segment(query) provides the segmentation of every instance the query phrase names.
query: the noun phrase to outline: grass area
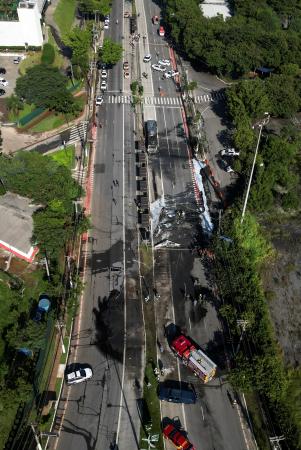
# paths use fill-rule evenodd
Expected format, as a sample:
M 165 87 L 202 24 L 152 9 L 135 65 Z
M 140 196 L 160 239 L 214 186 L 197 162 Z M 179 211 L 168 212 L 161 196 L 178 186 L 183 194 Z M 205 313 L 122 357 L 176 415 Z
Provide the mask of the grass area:
M 9 121 L 16 122 L 36 109 L 35 105 L 30 105 L 26 103 L 24 104 L 24 108 L 16 114 L 15 113 L 11 111 L 8 116 Z
M 66 352 L 67 353 L 62 353 L 60 359 L 60 364 L 66 364 L 67 358 L 68 356 L 67 351 L 69 339 L 68 336 L 65 336 L 63 340 Z
M 61 37 L 63 38 L 65 34 L 71 30 L 74 20 L 77 1 L 75 0 L 60 0 L 56 8 L 54 15 L 54 19 L 60 31 Z
M 141 266 L 141 271 L 144 272 L 149 272 L 152 268 L 152 262 L 153 264 L 152 256 L 152 252 L 150 247 L 144 244 L 143 244 L 140 246 L 141 262 L 143 262 L 143 269 Z
M 76 146 L 72 145 L 71 146 L 67 146 L 65 149 L 59 150 L 55 152 L 50 154 L 49 156 L 61 165 L 63 165 L 71 169 L 74 168 L 75 154 L 75 147 Z
M 54 47 L 55 53 L 55 59 L 53 65 L 54 66 L 60 68 L 62 67 L 64 63 L 64 59 L 60 52 L 60 51 L 53 36 L 50 28 L 48 28 L 48 43 L 50 44 Z
M 42 64 L 41 63 L 41 56 L 42 52 L 38 51 L 40 52 L 31 52 L 27 53 L 26 58 L 20 62 L 19 67 L 19 71 L 21 75 L 24 75 L 27 69 L 28 69 L 36 65 Z
M 35 125 L 32 126 L 29 130 L 36 133 L 49 131 L 59 127 L 67 123 L 75 118 L 72 114 L 61 115 L 63 114 L 56 115 L 55 113 L 50 114 Z M 86 102 L 86 95 L 81 95 L 83 96 L 75 97 L 75 101 L 80 107 L 81 111 L 83 110 Z
M 66 123 L 66 119 L 62 116 L 60 115 L 50 114 L 35 125 L 31 128 L 30 127 L 30 132 L 34 132 L 36 133 L 49 131 L 51 130 L 59 127 Z
M 145 379 L 150 385 L 144 382 L 143 398 L 145 401 L 152 419 L 152 428 L 149 434 L 159 434 L 160 438 L 158 443 L 156 443 L 156 450 L 164 450 L 162 433 L 161 432 L 161 424 L 160 403 L 157 394 L 157 390 L 158 382 L 154 373 L 154 369 L 157 365 L 156 336 L 155 311 L 153 302 L 143 303 L 144 317 L 145 321 L 148 325 L 145 330 L 146 336 L 146 358 Z M 144 245 L 140 246 L 141 274 L 147 279 L 152 276 L 152 254 L 151 249 Z M 142 424 L 140 432 L 140 448 L 144 448 L 145 442 L 141 439 L 147 437 L 147 433 Z M 152 284 L 149 279 L 147 282 L 150 286 Z
M 49 337 L 48 341 L 48 345 L 46 350 L 47 354 L 47 358 L 44 362 L 43 371 L 42 369 L 42 374 L 39 380 L 39 392 L 43 392 L 46 388 L 48 384 L 48 379 L 52 370 L 56 355 L 56 348 L 57 348 L 55 336 L 56 331 L 54 329 L 52 334 L 53 335 Z M 59 343 L 59 347 L 60 349 L 60 345 Z M 53 326 L 54 328 L 54 323 Z
M 260 406 L 257 396 L 255 392 L 251 392 L 245 394 L 246 401 L 250 417 L 258 447 L 262 450 L 269 450 L 270 446 L 269 441 L 267 437 L 268 435 L 268 431 L 266 428 Z
M 162 450 L 164 449 L 162 433 L 161 432 L 161 424 L 160 405 L 157 393 L 158 382 L 155 376 L 153 368 L 154 364 L 152 362 L 148 362 L 145 369 L 145 379 L 147 379 L 149 384 L 144 383 L 143 398 L 147 405 L 150 415 L 152 419 L 152 428 L 149 434 L 153 435 L 158 433 L 160 437 L 158 443 L 156 443 L 156 450 Z M 140 435 L 140 443 L 139 447 L 144 449 L 145 442 L 141 438 L 147 438 L 148 434 L 142 424 Z

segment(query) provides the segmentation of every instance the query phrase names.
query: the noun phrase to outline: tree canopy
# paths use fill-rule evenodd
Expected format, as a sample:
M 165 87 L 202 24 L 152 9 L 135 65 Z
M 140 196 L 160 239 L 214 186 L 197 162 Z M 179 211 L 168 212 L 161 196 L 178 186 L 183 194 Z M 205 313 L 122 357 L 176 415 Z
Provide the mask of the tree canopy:
M 75 106 L 73 97 L 66 87 L 68 79 L 56 68 L 46 65 L 37 65 L 27 70 L 25 74 L 17 79 L 15 91 L 19 98 L 24 98 L 29 104 L 33 104 L 39 107 L 54 110 L 58 112 L 73 112 Z
M 109 38 L 105 38 L 103 42 L 103 46 L 99 51 L 99 55 L 101 59 L 102 62 L 109 65 L 113 65 L 117 63 L 117 62 L 121 60 L 123 52 L 123 47 L 117 42 L 115 42 Z
M 57 256 L 68 239 L 72 235 L 73 229 L 73 218 L 74 207 L 72 202 L 76 199 L 79 193 L 79 187 L 75 181 L 71 176 L 70 170 L 64 166 L 60 165 L 49 157 L 33 152 L 23 152 L 10 159 L 0 156 L 0 175 L 7 190 L 11 191 L 30 198 L 41 207 L 34 215 L 34 228 L 33 241 L 42 248 L 47 250 L 48 255 Z
M 83 74 L 87 73 L 89 65 L 89 50 L 92 40 L 92 35 L 90 27 L 83 29 L 77 26 L 76 26 L 65 36 L 64 43 L 72 49 L 72 55 L 71 59 L 73 64 L 79 66 Z
M 111 0 L 80 0 L 79 4 L 79 8 L 81 12 L 90 14 L 95 12 L 95 11 L 99 12 L 102 16 L 108 15 L 111 9 Z
M 279 71 L 282 65 L 297 64 L 301 59 L 300 39 L 301 35 L 301 10 L 299 0 L 293 0 L 289 2 L 252 0 L 233 0 L 234 15 L 224 21 L 222 17 L 205 18 L 202 13 L 197 1 L 189 0 L 167 0 L 164 9 L 164 17 L 170 28 L 171 36 L 180 50 L 186 53 L 190 59 L 203 63 L 211 70 L 220 74 L 238 77 L 260 66 L 271 67 Z

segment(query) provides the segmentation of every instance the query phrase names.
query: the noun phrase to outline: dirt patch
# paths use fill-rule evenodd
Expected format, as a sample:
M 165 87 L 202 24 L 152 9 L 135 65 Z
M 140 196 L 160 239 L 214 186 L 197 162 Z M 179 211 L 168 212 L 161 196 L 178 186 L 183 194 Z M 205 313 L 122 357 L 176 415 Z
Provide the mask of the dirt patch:
M 276 336 L 281 348 L 283 352 L 285 363 L 293 367 L 300 367 L 301 359 L 301 299 L 300 295 L 301 275 L 301 223 L 300 218 L 290 219 L 290 223 L 274 224 L 271 238 L 274 246 L 277 252 L 277 256 L 274 262 L 265 269 L 264 278 L 264 287 Z

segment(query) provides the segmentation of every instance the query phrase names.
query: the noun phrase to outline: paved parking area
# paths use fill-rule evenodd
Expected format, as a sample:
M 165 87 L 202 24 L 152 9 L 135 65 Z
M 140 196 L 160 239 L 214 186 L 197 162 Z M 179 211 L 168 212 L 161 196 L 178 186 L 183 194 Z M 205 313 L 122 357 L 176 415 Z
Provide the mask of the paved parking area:
M 16 81 L 16 80 L 19 76 L 19 64 L 14 64 L 13 61 L 14 57 L 18 55 L 14 54 L 7 54 L 7 55 L 2 53 L 1 55 L 0 53 L 0 65 L 1 69 L 2 67 L 6 69 L 6 74 L 0 74 L 0 77 L 4 78 L 10 83 L 6 86 L 0 86 L 0 88 L 5 90 L 5 95 L 3 96 L 4 98 L 10 96 L 13 92 L 15 87 Z M 22 56 L 20 53 L 18 56 Z

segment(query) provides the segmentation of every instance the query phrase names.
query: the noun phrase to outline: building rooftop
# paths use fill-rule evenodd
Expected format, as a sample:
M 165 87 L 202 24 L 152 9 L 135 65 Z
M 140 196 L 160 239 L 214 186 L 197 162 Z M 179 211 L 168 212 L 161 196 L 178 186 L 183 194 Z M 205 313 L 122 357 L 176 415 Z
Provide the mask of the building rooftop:
M 33 222 L 32 215 L 38 206 L 32 204 L 30 199 L 19 196 L 19 195 L 8 192 L 6 194 L 0 197 L 0 215 L 1 219 L 0 224 L 0 247 L 5 250 L 19 257 L 28 261 L 32 261 L 38 249 L 33 247 L 31 243 L 31 239 L 33 230 Z
M 210 18 L 215 17 L 219 15 L 222 15 L 225 20 L 227 17 L 231 17 L 230 9 L 227 0 L 204 0 L 204 2 L 199 5 L 205 17 Z

